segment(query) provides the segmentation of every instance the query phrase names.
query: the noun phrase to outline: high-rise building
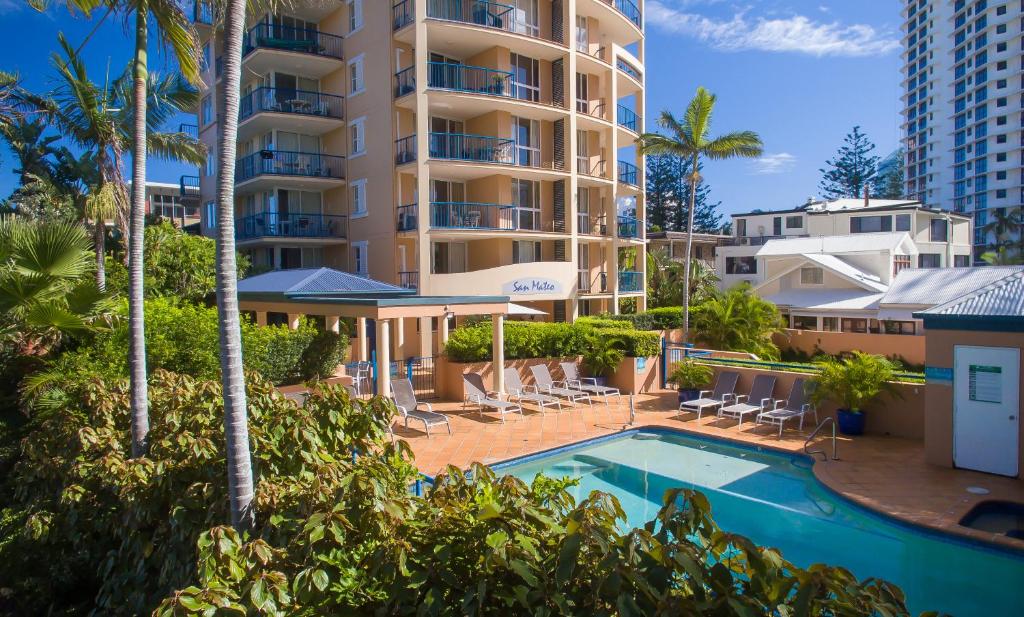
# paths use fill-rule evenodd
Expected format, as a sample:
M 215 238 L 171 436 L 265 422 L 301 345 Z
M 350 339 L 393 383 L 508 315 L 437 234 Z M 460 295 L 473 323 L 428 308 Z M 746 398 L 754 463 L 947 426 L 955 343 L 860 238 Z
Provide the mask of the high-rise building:
M 983 228 L 992 220 L 994 211 L 1018 208 L 1024 203 L 1024 166 L 1022 162 L 1022 126 L 1024 122 L 1024 46 L 1022 42 L 1022 0 L 907 0 L 903 6 L 904 64 L 904 124 L 906 144 L 906 195 L 927 205 L 964 213 L 974 218 L 974 252 L 976 260 L 996 238 Z
M 643 130 L 644 82 L 644 39 L 641 7 L 629 0 L 347 0 L 250 15 L 244 40 L 235 186 L 236 241 L 255 265 L 273 268 L 334 267 L 417 290 L 423 295 L 504 294 L 557 320 L 617 309 L 619 298 L 635 297 L 643 307 L 645 248 L 642 157 L 636 154 L 635 139 Z M 215 151 L 223 41 L 205 5 L 194 12 L 203 39 L 204 85 L 198 114 L 200 139 Z M 215 156 L 199 177 L 204 233 L 211 234 L 215 218 Z

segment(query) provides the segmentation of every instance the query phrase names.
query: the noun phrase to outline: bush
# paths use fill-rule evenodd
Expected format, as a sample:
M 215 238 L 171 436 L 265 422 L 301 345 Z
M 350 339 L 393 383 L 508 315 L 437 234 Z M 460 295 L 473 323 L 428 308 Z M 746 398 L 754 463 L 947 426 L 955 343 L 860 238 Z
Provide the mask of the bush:
M 589 322 L 569 324 L 565 323 L 507 321 L 504 333 L 506 359 L 574 357 L 582 355 L 588 347 L 588 336 L 597 331 L 603 337 L 614 336 L 623 339 L 625 356 L 636 357 L 650 357 L 660 354 L 659 335 L 655 332 L 645 332 L 632 329 L 628 324 L 618 324 L 614 327 L 596 329 Z M 492 359 L 492 327 L 490 322 L 456 328 L 451 334 L 444 353 L 454 362 L 480 362 Z
M 692 328 L 698 340 L 715 350 L 748 352 L 756 355 L 763 360 L 777 360 L 781 355 L 773 340 L 773 334 L 784 331 L 785 323 L 775 305 L 758 297 L 747 282 L 736 286 L 724 293 L 718 293 L 693 309 L 691 317 Z
M 632 321 L 627 319 L 619 319 L 620 316 L 603 315 L 599 317 L 581 317 L 576 319 L 575 324 L 587 326 L 598 329 L 603 328 L 613 328 L 620 329 L 626 327 L 633 328 Z
M 852 356 L 842 359 L 828 359 L 820 363 L 820 373 L 812 380 L 811 399 L 816 405 L 830 399 L 842 409 L 856 413 L 862 411 L 862 407 L 884 391 L 894 395 L 898 393 L 892 383 L 895 379 L 895 373 L 898 367 L 891 361 L 880 355 L 872 355 L 857 351 Z
M 638 313 L 611 315 L 613 314 L 604 314 L 599 317 L 600 320 L 621 321 L 629 323 L 638 330 L 665 330 L 683 328 L 683 316 L 681 307 L 661 307 Z

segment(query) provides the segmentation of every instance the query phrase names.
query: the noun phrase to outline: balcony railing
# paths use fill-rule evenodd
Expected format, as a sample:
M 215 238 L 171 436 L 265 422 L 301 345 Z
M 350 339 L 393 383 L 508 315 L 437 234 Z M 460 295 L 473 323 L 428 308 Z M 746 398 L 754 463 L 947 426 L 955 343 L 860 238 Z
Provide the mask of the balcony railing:
M 633 132 L 638 132 L 640 124 L 640 118 L 636 113 L 623 105 L 619 104 L 617 108 L 617 121 L 619 125 Z
M 495 70 L 490 68 L 440 62 L 428 62 L 428 87 L 432 88 L 508 97 L 513 96 L 512 79 L 513 75 L 511 72 Z
M 617 235 L 621 238 L 634 239 L 641 238 L 640 234 L 643 228 L 642 221 L 634 217 L 622 215 L 617 215 Z
M 617 68 L 637 81 L 641 81 L 641 75 L 639 70 L 631 64 L 620 58 L 617 59 Z
M 319 116 L 342 119 L 344 114 L 343 98 L 339 96 L 310 91 L 292 89 L 260 87 L 241 98 L 239 106 L 239 121 L 261 112 L 272 112 Z
M 582 294 L 595 293 L 608 293 L 607 280 L 607 272 L 600 272 L 592 278 L 589 271 L 578 271 L 578 292 Z
M 213 6 L 208 2 L 200 0 L 193 1 L 192 21 L 197 24 L 212 25 L 213 21 Z
M 415 231 L 418 227 L 418 207 L 415 203 L 397 207 L 397 231 L 401 232 L 406 231 Z
M 414 11 L 414 4 L 413 0 L 400 0 L 393 5 L 392 13 L 393 15 L 393 30 L 397 31 L 414 21 L 415 16 Z
M 182 175 L 179 180 L 180 188 L 180 196 L 183 198 L 194 198 L 200 196 L 200 179 L 198 176 Z
M 292 51 L 342 59 L 342 37 L 323 33 L 316 30 L 262 23 L 252 28 L 246 35 L 244 41 L 243 56 L 259 48 Z
M 428 0 L 427 9 L 427 16 L 432 18 L 471 24 L 538 38 L 548 38 L 540 37 L 539 26 L 527 22 L 521 17 L 522 13 L 511 5 L 482 0 Z
M 346 238 L 346 216 L 313 214 L 286 214 L 269 212 L 259 214 L 244 216 L 236 221 L 236 239 L 241 240 L 268 237 L 291 238 Z
M 641 13 L 638 7 L 630 0 L 603 0 L 608 4 L 612 6 L 638 27 L 641 27 Z
M 394 97 L 398 98 L 407 94 L 414 92 L 416 88 L 415 71 L 415 67 L 411 66 L 402 70 L 395 74 L 395 78 Z
M 597 235 L 604 236 L 608 235 L 608 229 L 607 220 L 604 215 L 596 216 L 592 216 L 588 213 L 578 213 L 577 217 L 578 233 L 589 235 Z
M 431 202 L 431 227 L 445 229 L 517 230 L 519 225 L 518 208 L 514 206 L 486 203 L 449 202 Z
M 624 161 L 618 161 L 618 181 L 633 186 L 639 186 L 639 170 L 637 166 L 631 163 Z
M 516 165 L 515 146 L 513 139 L 453 133 L 431 133 L 429 137 L 429 157 L 439 159 Z
M 198 126 L 194 124 L 183 123 L 179 125 L 178 133 L 183 133 L 188 136 L 194 139 L 198 139 Z
M 263 175 L 277 175 L 342 179 L 344 170 L 344 157 L 314 153 L 264 150 L 238 159 L 236 167 L 235 179 L 236 183 L 241 182 Z
M 406 289 L 417 289 L 418 285 L 419 271 L 405 271 L 398 273 L 399 279 L 399 286 Z
M 395 156 L 396 164 L 403 164 L 415 161 L 417 157 L 416 134 L 397 139 L 395 143 Z
M 619 292 L 634 292 L 641 291 L 643 288 L 642 272 L 626 271 L 622 271 L 618 273 L 618 284 Z

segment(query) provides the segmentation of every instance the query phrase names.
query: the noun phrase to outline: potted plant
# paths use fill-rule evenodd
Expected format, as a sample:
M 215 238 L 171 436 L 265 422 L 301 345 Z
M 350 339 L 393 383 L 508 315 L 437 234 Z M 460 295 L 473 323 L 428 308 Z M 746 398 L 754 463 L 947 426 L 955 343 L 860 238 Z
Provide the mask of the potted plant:
M 837 422 L 841 433 L 848 435 L 863 435 L 866 420 L 864 406 L 883 392 L 898 393 L 893 384 L 897 366 L 885 357 L 856 351 L 850 356 L 842 359 L 831 358 L 819 363 L 821 370 L 820 374 L 812 380 L 810 396 L 813 403 L 817 404 L 829 400 L 837 404 Z
M 582 364 L 585 371 L 596 380 L 597 385 L 607 385 L 607 379 L 619 366 L 625 356 L 625 342 L 619 337 L 609 337 L 591 336 L 588 340 L 588 345 L 582 356 Z
M 675 384 L 678 389 L 678 398 L 680 403 L 697 399 L 699 395 L 700 390 L 710 384 L 714 374 L 712 368 L 708 365 L 695 362 L 693 359 L 687 358 L 676 364 L 668 378 L 669 382 Z

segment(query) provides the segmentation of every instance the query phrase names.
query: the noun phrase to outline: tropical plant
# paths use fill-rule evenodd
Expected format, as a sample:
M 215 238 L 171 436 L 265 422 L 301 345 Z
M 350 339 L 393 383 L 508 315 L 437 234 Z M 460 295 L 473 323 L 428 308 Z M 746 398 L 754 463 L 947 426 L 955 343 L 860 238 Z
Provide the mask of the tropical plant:
M 625 355 L 626 342 L 620 337 L 603 335 L 603 333 L 595 333 L 587 338 L 587 345 L 582 354 L 582 367 L 593 377 L 607 377 L 611 375 L 617 370 Z
M 679 390 L 698 390 L 711 383 L 714 375 L 714 371 L 709 365 L 696 362 L 691 358 L 685 358 L 674 366 L 667 380 L 675 385 Z
M 687 228 L 686 256 L 692 255 L 692 246 L 697 187 L 702 180 L 699 173 L 701 158 L 720 160 L 739 157 L 755 158 L 762 154 L 763 145 L 758 135 L 751 131 L 732 132 L 712 139 L 709 134 L 711 118 L 717 98 L 700 86 L 689 104 L 682 122 L 674 117 L 671 112 L 663 111 L 657 123 L 671 134 L 645 133 L 638 138 L 638 150 L 641 154 L 652 155 L 673 154 L 689 160 L 691 173 L 687 180 L 690 189 Z M 687 284 L 683 289 L 684 341 L 689 339 L 690 288 Z M 685 261 L 683 281 L 690 281 L 691 259 Z
M 698 333 L 697 338 L 712 349 L 750 352 L 763 359 L 778 359 L 779 350 L 772 340 L 774 334 L 783 330 L 785 324 L 776 306 L 754 294 L 749 284 L 743 283 L 723 293 L 717 293 L 694 310 L 694 326 Z
M 830 399 L 842 409 L 855 413 L 860 413 L 865 405 L 883 392 L 893 395 L 900 395 L 893 383 L 898 366 L 883 356 L 854 351 L 852 355 L 844 358 L 830 358 L 818 363 L 821 372 L 811 381 L 810 392 L 811 399 L 816 405 Z
M 686 278 L 686 270 L 683 264 L 670 258 L 665 248 L 647 252 L 647 275 L 648 281 L 647 292 L 648 306 L 653 308 L 682 306 L 685 293 L 683 282 Z M 699 304 L 715 292 L 718 280 L 713 268 L 702 260 L 693 259 L 689 269 L 689 301 L 695 305 Z
M 1010 209 L 998 208 L 991 212 L 992 219 L 982 228 L 984 233 L 994 235 L 994 241 L 991 246 L 995 255 L 992 259 L 996 260 L 1002 265 L 1008 262 L 1019 263 L 1024 257 L 1024 218 L 1024 210 L 1018 207 Z M 1000 254 L 1000 249 L 1004 249 Z M 983 254 L 982 259 L 986 259 Z
M 823 177 L 819 185 L 823 195 L 830 199 L 846 197 L 851 198 L 858 198 L 863 195 L 865 189 L 875 181 L 879 157 L 870 154 L 876 147 L 860 130 L 860 126 L 855 126 L 844 139 L 844 144 L 839 150 L 835 158 L 826 161 L 826 168 L 819 170 Z

